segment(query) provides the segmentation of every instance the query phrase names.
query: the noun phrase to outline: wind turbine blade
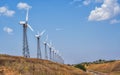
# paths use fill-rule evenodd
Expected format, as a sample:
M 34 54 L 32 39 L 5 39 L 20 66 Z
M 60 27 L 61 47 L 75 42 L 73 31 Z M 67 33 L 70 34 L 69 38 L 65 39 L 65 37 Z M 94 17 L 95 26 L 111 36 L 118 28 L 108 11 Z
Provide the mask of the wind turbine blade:
M 26 17 L 26 22 L 28 22 L 28 18 L 29 8 L 27 8 Z
M 43 30 L 40 34 L 41 37 L 45 32 L 45 30 Z
M 49 40 L 48 39 L 48 36 L 47 34 L 45 41 Z
M 29 30 L 34 31 L 32 27 L 28 24 L 26 25 L 31 29 Z
M 50 47 L 50 46 L 47 42 L 47 46 Z
M 50 41 L 50 45 L 52 48 L 52 41 Z

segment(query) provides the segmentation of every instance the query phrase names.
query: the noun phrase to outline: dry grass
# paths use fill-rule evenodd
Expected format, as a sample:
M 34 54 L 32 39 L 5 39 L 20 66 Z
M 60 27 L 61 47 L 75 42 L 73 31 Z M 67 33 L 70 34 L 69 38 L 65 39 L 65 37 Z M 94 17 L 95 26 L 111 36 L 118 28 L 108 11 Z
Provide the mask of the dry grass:
M 65 65 L 52 62 L 47 60 L 43 60 L 32 58 L 26 58 L 14 56 L 4 55 L 0 55 L 0 75 L 90 75 L 86 73 L 81 70 L 74 67 Z
M 114 61 L 116 62 L 112 62 L 100 64 L 91 64 L 86 68 L 89 70 L 97 71 L 110 74 L 111 75 L 120 75 L 120 61 Z

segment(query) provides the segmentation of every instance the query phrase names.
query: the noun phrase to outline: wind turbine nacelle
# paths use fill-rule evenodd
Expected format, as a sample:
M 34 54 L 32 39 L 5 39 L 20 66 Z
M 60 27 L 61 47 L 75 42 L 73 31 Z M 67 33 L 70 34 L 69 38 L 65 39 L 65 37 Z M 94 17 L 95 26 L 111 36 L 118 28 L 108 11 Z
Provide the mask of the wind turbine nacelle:
M 21 26 L 22 25 L 27 23 L 24 21 L 20 21 Z
M 35 35 L 36 38 L 39 38 L 41 36 L 39 35 Z
M 42 43 L 47 45 L 47 43 L 45 42 Z

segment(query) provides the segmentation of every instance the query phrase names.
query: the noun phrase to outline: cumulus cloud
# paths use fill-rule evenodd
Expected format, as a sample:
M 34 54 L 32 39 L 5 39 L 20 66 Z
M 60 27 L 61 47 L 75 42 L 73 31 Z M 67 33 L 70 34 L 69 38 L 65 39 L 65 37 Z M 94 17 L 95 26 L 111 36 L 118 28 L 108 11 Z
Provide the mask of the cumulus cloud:
M 7 7 L 3 6 L 1 7 L 0 8 L 0 15 L 2 15 L 9 16 L 9 17 L 14 15 L 15 13 L 15 11 L 11 10 L 10 11 Z
M 89 5 L 91 2 L 91 0 L 84 0 L 83 3 L 83 5 Z
M 120 20 L 114 19 L 110 21 L 110 24 L 113 24 L 120 23 Z
M 8 27 L 4 27 L 3 30 L 4 31 L 8 33 L 9 34 L 11 34 L 13 31 L 13 29 Z
M 103 5 L 102 3 L 101 7 L 96 7 L 95 10 L 92 10 L 88 18 L 89 21 L 100 21 L 109 19 L 116 16 L 120 13 L 120 6 L 117 2 L 117 0 L 104 0 Z
M 20 9 L 27 9 L 32 7 L 26 3 L 21 2 L 17 4 L 17 7 Z

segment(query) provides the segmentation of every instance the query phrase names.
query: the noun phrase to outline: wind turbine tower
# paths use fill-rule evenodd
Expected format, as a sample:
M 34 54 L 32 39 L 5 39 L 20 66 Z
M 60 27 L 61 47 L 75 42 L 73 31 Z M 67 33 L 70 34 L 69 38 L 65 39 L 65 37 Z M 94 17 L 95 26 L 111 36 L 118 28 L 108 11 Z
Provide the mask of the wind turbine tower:
M 37 58 L 43 59 L 42 58 L 42 56 L 40 44 L 40 39 L 43 34 L 44 34 L 45 30 L 40 33 L 38 31 L 38 34 L 34 36 L 37 38 Z
M 49 45 L 48 43 L 49 51 L 50 54 L 49 55 L 50 60 L 52 60 L 52 46 L 51 41 Z
M 27 58 L 31 57 L 30 56 L 28 43 L 27 36 L 27 30 L 28 26 L 33 32 L 33 30 L 29 24 L 28 23 L 28 17 L 29 7 L 27 10 L 26 17 L 26 21 L 20 21 L 20 25 L 24 26 L 23 27 L 23 56 Z
M 53 53 L 52 58 L 55 63 L 55 54 L 56 52 L 55 48 L 53 48 L 52 53 L 52 55 Z
M 47 35 L 44 43 L 45 47 L 45 59 L 48 59 L 47 48 L 47 43 L 48 35 Z

